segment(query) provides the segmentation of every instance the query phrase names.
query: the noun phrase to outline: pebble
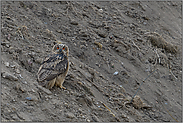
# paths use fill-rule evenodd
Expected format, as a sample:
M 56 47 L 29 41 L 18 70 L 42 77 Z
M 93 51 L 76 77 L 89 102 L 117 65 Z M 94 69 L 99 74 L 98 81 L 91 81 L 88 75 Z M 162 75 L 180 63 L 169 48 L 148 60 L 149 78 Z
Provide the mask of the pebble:
M 92 118 L 95 122 L 99 122 L 99 120 L 97 116 L 93 115 Z
M 39 85 L 36 86 L 47 94 L 49 95 L 53 94 L 52 93 L 50 90 L 43 87 Z
M 72 25 L 78 25 L 78 22 L 74 20 L 70 22 Z
M 85 120 L 88 122 L 90 122 L 90 120 L 88 119 Z
M 26 97 L 27 100 L 32 100 L 32 98 L 30 97 Z
M 19 76 L 21 78 L 23 78 L 20 73 Z
M 49 100 L 50 99 L 52 99 L 52 96 L 47 96 L 46 94 L 45 98 Z
M 18 69 L 17 69 L 14 71 L 18 74 L 20 74 L 20 70 Z
M 18 62 L 13 61 L 13 65 L 11 66 L 16 67 L 17 67 L 17 68 L 21 66 L 17 63 Z
M 27 113 L 22 112 L 17 112 L 18 117 L 26 121 L 31 121 L 29 117 L 31 116 L 27 115 L 25 114 Z
M 117 17 L 115 16 L 112 17 L 115 19 L 117 19 Z
M 14 65 L 9 66 L 12 68 L 13 68 L 17 67 Z
M 149 62 L 146 58 L 145 63 L 145 64 L 149 64 Z
M 101 9 L 97 10 L 101 13 L 103 13 L 103 9 Z
M 10 42 L 6 40 L 6 41 L 1 42 L 1 45 L 6 46 L 8 49 L 10 47 L 9 43 L 10 45 Z
M 32 88 L 32 92 L 35 92 L 34 88 L 33 90 Z
M 71 119 L 75 118 L 75 115 L 73 113 L 69 112 L 65 114 L 67 118 L 71 118 Z
M 12 119 L 17 120 L 19 120 L 18 116 L 15 114 L 11 114 Z
M 103 30 L 104 31 L 97 29 L 95 31 L 98 35 L 99 36 L 103 38 L 105 38 L 109 35 L 108 34 L 107 32 Z
M 122 118 L 126 118 L 128 117 L 124 114 L 122 114 L 121 116 Z
M 118 74 L 117 70 L 113 75 L 117 75 Z
M 9 62 L 6 62 L 4 63 L 6 67 L 9 67 Z
M 145 25 L 148 23 L 144 22 L 142 23 Z
M 31 101 L 38 101 L 38 98 L 37 97 L 33 95 L 28 95 L 30 96 L 25 98 L 25 99 Z
M 25 81 L 22 83 L 27 84 L 27 82 Z
M 35 58 L 35 62 L 39 64 L 41 64 L 43 60 L 41 58 L 37 58 L 36 60 Z
M 9 73 L 5 72 L 3 72 L 2 75 L 3 78 L 8 79 L 14 81 L 18 81 L 18 78 L 15 76 Z

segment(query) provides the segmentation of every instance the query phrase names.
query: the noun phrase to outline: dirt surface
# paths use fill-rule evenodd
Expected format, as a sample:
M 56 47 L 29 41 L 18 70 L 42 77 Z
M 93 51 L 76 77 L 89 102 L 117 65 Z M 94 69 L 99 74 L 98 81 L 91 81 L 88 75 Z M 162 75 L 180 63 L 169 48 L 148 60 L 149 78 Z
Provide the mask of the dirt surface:
M 181 28 L 182 12 L 182 2 L 82 2 L 33 2 L 29 1 L 25 2 L 4 2 L 1 2 L 1 104 L 1 121 L 29 121 L 86 122 L 95 122 L 97 121 L 106 122 L 169 122 L 182 121 L 182 103 L 181 99 L 182 85 L 182 32 Z M 57 40 L 68 45 L 70 50 L 69 58 L 70 64 L 69 72 L 63 85 L 68 89 L 65 90 L 55 87 L 50 90 L 38 85 L 36 74 L 42 61 L 51 51 L 53 45 Z M 141 87 L 133 99 L 133 96 L 141 84 Z

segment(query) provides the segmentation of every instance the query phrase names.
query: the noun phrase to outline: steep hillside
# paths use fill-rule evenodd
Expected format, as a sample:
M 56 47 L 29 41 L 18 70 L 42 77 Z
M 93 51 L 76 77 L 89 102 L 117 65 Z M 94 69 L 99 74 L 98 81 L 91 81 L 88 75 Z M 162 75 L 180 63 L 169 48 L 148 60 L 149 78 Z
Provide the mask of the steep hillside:
M 24 2 L 3 1 L 1 4 L 1 121 L 29 121 L 86 122 L 94 122 L 98 121 L 105 122 L 168 122 L 182 121 L 182 32 L 181 28 L 182 12 L 182 2 L 82 2 L 34 2 L 30 1 Z M 65 90 L 55 87 L 50 90 L 38 85 L 36 74 L 43 59 L 50 53 L 54 43 L 59 41 L 68 44 L 70 51 L 69 57 L 70 65 L 69 72 L 63 85 L 68 89 Z M 135 92 L 136 96 L 133 98 Z

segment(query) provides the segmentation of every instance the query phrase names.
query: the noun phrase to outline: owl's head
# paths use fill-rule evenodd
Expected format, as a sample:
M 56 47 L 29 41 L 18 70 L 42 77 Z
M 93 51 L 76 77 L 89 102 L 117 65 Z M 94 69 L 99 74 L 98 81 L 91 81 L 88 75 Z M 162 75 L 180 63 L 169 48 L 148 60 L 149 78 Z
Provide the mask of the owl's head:
M 69 50 L 68 46 L 64 44 L 55 44 L 52 49 L 53 52 L 57 54 L 62 54 L 62 53 L 68 56 Z

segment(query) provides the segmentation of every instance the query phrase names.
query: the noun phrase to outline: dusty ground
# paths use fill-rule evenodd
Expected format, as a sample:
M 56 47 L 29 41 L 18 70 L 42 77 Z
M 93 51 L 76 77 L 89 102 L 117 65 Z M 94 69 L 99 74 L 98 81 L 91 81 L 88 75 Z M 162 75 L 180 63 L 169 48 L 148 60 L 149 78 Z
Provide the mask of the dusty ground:
M 95 121 L 110 122 L 114 121 L 123 122 L 169 122 L 182 121 L 182 103 L 181 99 L 182 85 L 182 56 L 181 52 L 182 46 L 181 42 L 182 38 L 181 22 L 182 18 L 182 2 L 65 2 L 1 2 L 1 100 L 1 121 L 45 121 L 90 122 Z M 69 46 L 70 50 L 70 70 L 63 85 L 68 89 L 66 90 L 55 87 L 50 90 L 44 88 L 38 85 L 36 78 L 36 74 L 43 58 L 49 54 L 55 41 L 61 41 Z M 155 70 L 156 70 L 143 84 L 131 104 L 130 101 L 144 79 Z

